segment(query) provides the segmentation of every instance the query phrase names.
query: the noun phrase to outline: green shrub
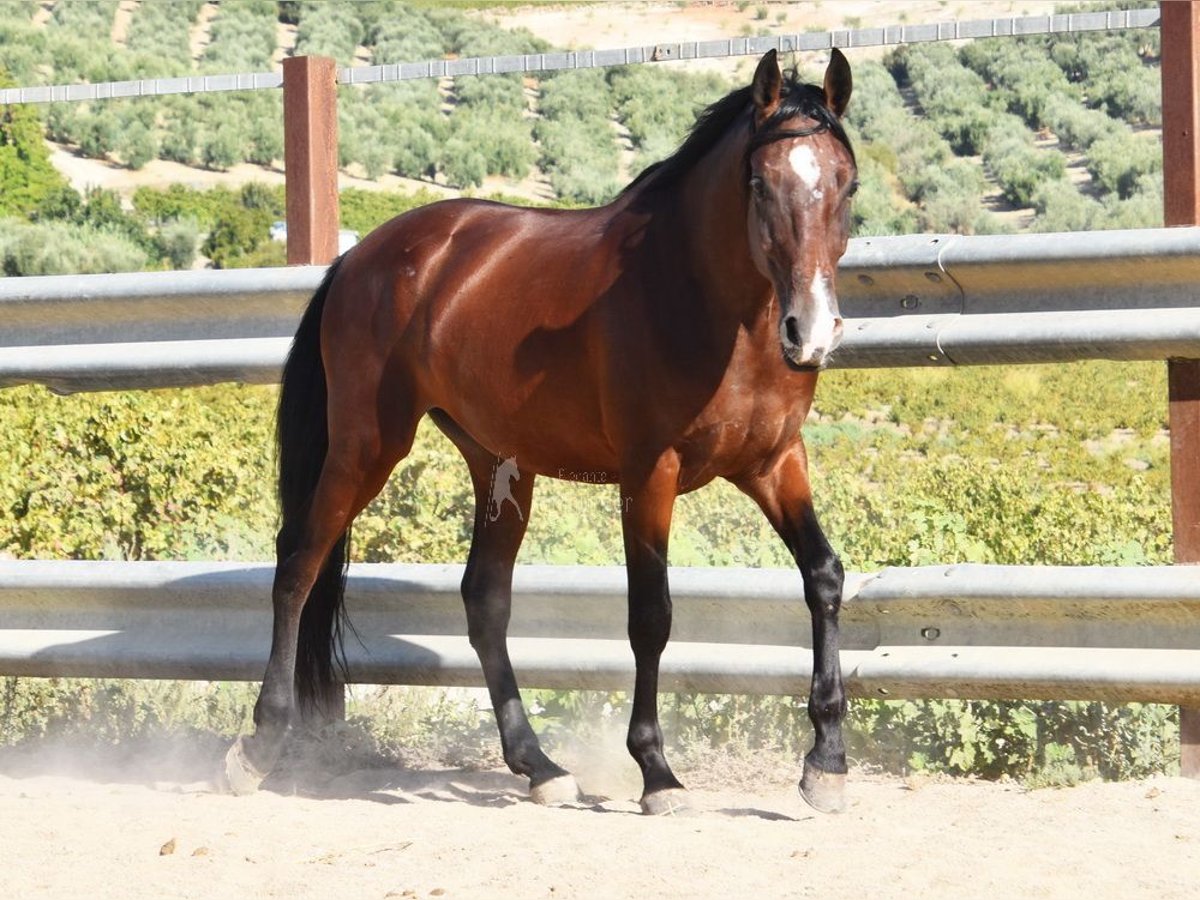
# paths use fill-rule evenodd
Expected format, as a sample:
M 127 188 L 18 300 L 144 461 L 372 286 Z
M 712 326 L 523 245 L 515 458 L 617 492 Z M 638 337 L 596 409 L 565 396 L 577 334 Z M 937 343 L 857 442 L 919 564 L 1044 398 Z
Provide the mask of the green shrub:
M 895 186 L 898 182 L 893 174 L 888 171 L 870 155 L 860 155 L 858 159 L 860 188 L 854 198 L 852 208 L 852 229 L 855 236 L 895 235 L 912 233 L 916 228 L 916 217 L 914 209 L 902 201 Z
M 182 270 L 191 268 L 195 260 L 199 245 L 199 230 L 194 220 L 176 220 L 162 227 L 160 237 L 166 258 L 171 269 Z
M 365 30 L 352 6 L 348 4 L 307 2 L 299 4 L 299 24 L 294 55 L 313 55 L 334 57 L 340 65 L 347 66 L 352 64 L 357 46 L 365 37 Z
M 1104 191 L 1125 198 L 1131 197 L 1141 177 L 1159 172 L 1162 167 L 1162 152 L 1160 143 L 1124 131 L 1117 132 L 1095 141 L 1089 149 L 1087 163 L 1088 169 L 1096 183 Z
M 140 3 L 130 21 L 127 36 L 127 45 L 131 51 L 191 62 L 190 30 L 205 0 L 173 0 L 169 3 Z
M 51 739 L 55 741 L 75 740 L 83 744 L 135 746 L 141 739 L 173 739 L 194 750 L 198 741 L 213 739 L 213 731 L 226 740 L 251 728 L 257 685 L 228 683 L 112 680 L 61 678 L 40 679 L 7 677 L 0 679 L 0 746 L 11 746 Z
M 919 170 L 902 172 L 901 180 L 910 196 L 918 203 L 918 226 L 921 231 L 927 232 L 972 234 L 983 230 L 986 214 L 980 203 L 983 180 L 979 167 L 958 159 L 952 158 L 946 162 L 929 165 Z
M 454 146 L 460 141 L 471 146 L 484 160 L 484 172 L 519 179 L 526 176 L 537 157 L 532 142 L 529 124 L 519 116 L 499 110 L 472 110 L 458 112 L 452 119 L 453 129 L 444 147 L 443 167 L 449 179 L 453 156 L 463 153 Z
M 607 74 L 619 120 L 629 130 L 631 140 L 638 155 L 636 168 L 640 169 L 668 155 L 684 138 L 694 123 L 698 113 L 729 90 L 729 84 L 713 75 L 699 75 L 649 66 L 632 66 L 609 69 Z
M 342 191 L 339 196 L 342 226 L 364 236 L 386 221 L 413 208 L 434 202 L 440 198 L 430 191 L 423 190 L 413 194 L 401 194 L 392 192 L 372 191 L 351 188 Z
M 111 559 L 269 559 L 274 515 L 270 478 L 272 390 L 224 387 L 142 393 L 132 392 L 53 398 L 40 389 L 22 388 L 0 392 L 0 422 L 13 440 L 0 481 L 0 549 L 21 557 Z
M 7 105 L 0 108 L 0 216 L 23 215 L 27 216 L 34 213 L 44 204 L 61 193 L 66 187 L 66 181 L 52 165 L 43 139 L 44 131 L 35 107 L 27 105 Z M 13 86 L 10 77 L 0 69 L 0 87 Z
M 605 203 L 618 192 L 619 152 L 610 123 L 613 102 L 607 79 L 601 70 L 581 70 L 561 73 L 542 81 L 539 107 L 543 117 L 536 123 L 535 130 L 541 149 L 540 167 L 546 174 L 557 196 L 566 200 L 591 204 Z
M 149 262 L 145 251 L 125 236 L 91 226 L 52 222 L 27 223 L 20 220 L 0 219 L 0 258 L 4 276 L 16 276 L 139 271 Z
M 140 169 L 158 156 L 159 148 L 157 142 L 149 128 L 140 122 L 135 122 L 120 132 L 112 148 L 130 169 Z
M 160 151 L 162 158 L 186 165 L 197 165 L 200 159 L 198 147 L 199 132 L 197 123 L 192 120 L 180 120 L 176 119 L 161 140 Z
M 611 129 L 606 119 L 589 118 L 585 119 L 544 119 L 538 123 L 537 133 L 542 149 L 542 167 L 557 195 L 562 198 L 590 204 L 602 204 L 613 198 L 619 189 L 618 176 L 618 149 L 612 138 Z
M 1033 785 L 1070 784 L 1091 776 L 1114 779 L 1137 778 L 1175 771 L 1173 760 L 1178 746 L 1178 712 L 1170 707 L 1143 704 L 1113 705 L 1096 702 L 1045 702 L 941 700 L 888 702 L 863 700 L 853 703 L 848 722 L 853 752 L 893 772 L 936 772 L 992 778 L 1006 776 L 1024 779 Z
M 1037 129 L 1054 124 L 1045 107 L 1054 100 L 1079 100 L 1079 89 L 1068 80 L 1062 68 L 1048 55 L 1044 40 L 1029 41 L 1010 38 L 967 42 L 958 53 L 962 62 L 1002 91 L 1001 95 L 1009 111 L 1021 117 L 1029 127 Z
M 447 141 L 441 152 L 441 169 L 450 185 L 463 189 L 480 186 L 487 173 L 487 160 L 471 141 L 457 136 Z
M 102 35 L 106 40 L 112 29 L 119 0 L 95 0 L 88 3 L 76 3 L 62 2 L 54 4 L 48 26 L 84 40 L 96 41 L 97 35 Z
M 1005 198 L 1016 207 L 1030 207 L 1038 190 L 1045 182 L 1062 181 L 1065 177 L 1065 162 L 1062 154 L 1054 150 L 1042 150 L 1035 147 L 1027 130 L 1019 120 L 1010 117 L 1010 122 L 1000 124 L 987 135 L 983 150 L 983 162 L 1001 187 Z
M 1096 140 L 1124 129 L 1123 125 L 1117 122 L 1101 111 L 1084 107 L 1078 100 L 1058 95 L 1047 98 L 1044 108 L 1045 117 L 1049 126 L 1059 138 L 1063 145 L 1070 148 L 1086 151 Z
M 435 82 L 404 82 L 397 84 L 383 84 L 343 91 L 339 105 L 340 138 L 338 154 L 343 165 L 370 162 L 382 172 L 394 169 L 398 174 L 412 178 L 432 179 L 436 173 L 442 145 L 451 126 L 439 109 L 441 101 Z
M 98 112 L 81 114 L 78 123 L 79 130 L 76 137 L 80 153 L 87 158 L 103 159 L 116 144 L 120 131 L 120 124 L 116 116 L 107 108 Z
M 441 57 L 447 49 L 441 31 L 419 11 L 408 7 L 399 7 L 396 18 L 390 17 L 382 20 L 368 28 L 367 41 L 373 45 L 372 64 L 393 64 Z
M 280 216 L 268 209 L 250 209 L 244 208 L 227 210 L 216 221 L 203 245 L 203 253 L 211 259 L 215 268 L 225 268 L 238 267 L 241 258 L 253 253 L 262 245 L 269 241 L 270 225 Z
M 203 67 L 204 71 L 226 73 L 264 71 L 271 68 L 271 58 L 276 46 L 275 22 L 278 11 L 273 0 L 222 0 L 218 14 L 211 24 L 210 42 L 204 50 Z
M 245 155 L 246 136 L 240 124 L 236 122 L 225 122 L 220 124 L 212 131 L 201 135 L 199 151 L 200 159 L 204 166 L 212 170 L 225 171 L 242 161 Z
M 1082 194 L 1071 184 L 1065 180 L 1045 181 L 1037 187 L 1032 199 L 1036 214 L 1032 227 L 1034 231 L 1049 232 L 1087 231 L 1097 228 L 1103 212 L 1101 205 L 1095 200 Z
M 257 117 L 250 121 L 247 139 L 248 143 L 245 158 L 247 162 L 263 166 L 270 166 L 283 159 L 284 149 L 283 129 L 280 122 L 273 118 Z

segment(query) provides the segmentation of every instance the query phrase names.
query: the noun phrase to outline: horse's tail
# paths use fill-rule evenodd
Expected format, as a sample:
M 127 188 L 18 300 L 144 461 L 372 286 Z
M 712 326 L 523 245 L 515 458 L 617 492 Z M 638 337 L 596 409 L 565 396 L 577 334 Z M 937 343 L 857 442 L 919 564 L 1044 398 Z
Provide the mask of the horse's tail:
M 333 279 L 341 263 L 340 258 L 331 265 L 303 315 L 284 367 L 277 419 L 278 491 L 282 520 L 277 542 L 277 559 L 280 564 L 298 549 L 304 530 L 305 520 L 326 458 L 328 446 L 327 386 L 320 346 L 320 334 L 324 305 Z M 348 527 L 332 548 L 305 602 L 300 620 L 295 675 L 296 696 L 303 709 L 324 705 L 340 682 L 336 672 L 347 673 L 341 635 L 345 616 L 343 598 L 350 534 Z

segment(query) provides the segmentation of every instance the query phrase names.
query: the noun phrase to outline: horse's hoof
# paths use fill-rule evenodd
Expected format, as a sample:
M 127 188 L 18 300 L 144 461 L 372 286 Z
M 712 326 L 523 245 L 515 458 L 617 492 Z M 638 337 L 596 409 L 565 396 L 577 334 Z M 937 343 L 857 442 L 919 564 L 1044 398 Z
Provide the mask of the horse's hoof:
M 678 816 L 691 814 L 692 810 L 690 806 L 687 791 L 682 788 L 668 788 L 643 795 L 640 804 L 643 814 L 655 816 Z
M 570 774 L 565 774 L 550 779 L 530 788 L 530 799 L 535 803 L 545 806 L 558 806 L 577 802 L 582 798 L 576 779 Z
M 226 754 L 223 769 L 218 780 L 219 785 L 235 795 L 240 796 L 255 793 L 267 774 L 260 772 L 250 762 L 245 753 L 242 737 L 239 737 Z
M 820 812 L 827 813 L 840 813 L 846 809 L 845 790 L 846 774 L 827 773 L 806 760 L 799 786 L 800 795 L 808 805 Z

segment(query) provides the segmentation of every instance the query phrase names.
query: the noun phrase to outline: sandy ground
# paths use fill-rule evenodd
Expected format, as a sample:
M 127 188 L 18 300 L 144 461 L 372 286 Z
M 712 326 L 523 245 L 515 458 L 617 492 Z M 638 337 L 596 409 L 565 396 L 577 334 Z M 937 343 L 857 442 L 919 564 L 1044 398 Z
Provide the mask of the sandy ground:
M 752 791 L 732 787 L 720 773 L 692 773 L 694 815 L 653 820 L 639 815 L 628 780 L 613 793 L 572 808 L 542 808 L 527 801 L 522 782 L 504 771 L 361 769 L 330 779 L 310 772 L 248 797 L 179 792 L 152 785 L 156 777 L 188 775 L 167 759 L 148 759 L 121 771 L 105 770 L 103 758 L 88 760 L 95 772 L 88 777 L 61 775 L 51 753 L 22 762 L 0 761 L 0 868 L 5 898 L 318 897 L 638 898 L 651 897 L 917 897 L 1194 898 L 1200 863 L 1200 782 L 1171 779 L 1126 783 L 1090 783 L 1070 789 L 1028 791 L 1016 785 L 962 781 L 910 781 L 859 774 L 852 777 L 850 811 L 837 816 L 817 815 L 802 804 L 794 790 L 791 766 L 762 773 Z M 597 790 L 587 771 L 578 772 L 585 790 Z

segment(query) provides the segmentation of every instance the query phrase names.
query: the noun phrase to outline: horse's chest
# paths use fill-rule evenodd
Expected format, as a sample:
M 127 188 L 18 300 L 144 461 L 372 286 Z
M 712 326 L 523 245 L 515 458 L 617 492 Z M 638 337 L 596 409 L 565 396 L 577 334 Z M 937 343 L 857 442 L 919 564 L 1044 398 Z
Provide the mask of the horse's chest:
M 699 423 L 680 440 L 681 473 L 680 480 L 682 490 L 692 490 L 718 477 L 733 477 L 760 467 L 796 438 L 805 415 L 799 409 L 763 408 L 751 404 L 743 407 L 735 414 L 714 417 Z

